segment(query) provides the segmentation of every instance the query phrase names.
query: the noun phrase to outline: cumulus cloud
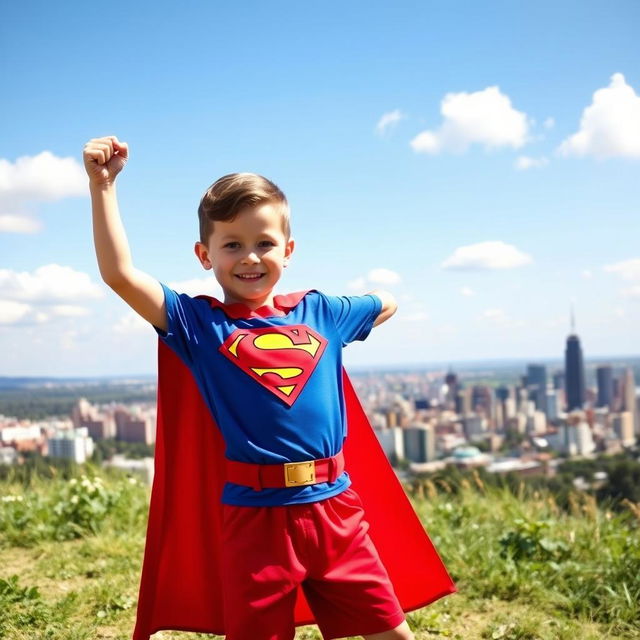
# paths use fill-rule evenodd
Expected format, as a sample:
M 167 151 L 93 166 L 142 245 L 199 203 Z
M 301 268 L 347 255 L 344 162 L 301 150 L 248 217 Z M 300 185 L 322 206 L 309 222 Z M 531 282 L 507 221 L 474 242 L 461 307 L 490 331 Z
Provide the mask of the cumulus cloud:
M 394 111 L 383 114 L 376 125 L 375 131 L 379 135 L 383 135 L 389 130 L 395 127 L 399 121 L 407 117 L 398 109 L 394 110 Z
M 151 324 L 134 311 L 129 311 L 118 320 L 112 329 L 114 333 L 121 335 L 129 335 L 132 333 L 152 332 L 154 331 Z
M 528 141 L 529 125 L 527 115 L 523 112 L 518 111 L 512 106 L 510 98 L 501 92 L 498 86 L 492 86 L 480 91 L 469 93 L 464 92 L 447 94 L 441 102 L 442 125 L 436 130 L 427 130 L 417 135 L 410 143 L 415 152 L 435 154 L 446 151 L 460 153 L 467 150 L 470 145 L 479 144 L 488 149 L 502 147 L 520 148 Z
M 374 268 L 368 272 L 367 278 L 372 284 L 389 285 L 399 284 L 401 281 L 399 274 L 391 270 L 383 268 Z
M 465 286 L 460 289 L 460 294 L 466 297 L 474 296 L 475 292 L 470 288 Z
M 628 157 L 640 157 L 640 99 L 631 86 L 627 84 L 622 73 L 615 73 L 611 78 L 610 86 L 595 91 L 591 105 L 585 108 L 582 114 L 579 130 L 562 142 L 557 150 L 563 156 Z
M 548 159 L 542 156 L 537 158 L 526 156 L 521 156 L 517 158 L 515 164 L 515 168 L 519 170 L 525 170 L 533 168 L 542 168 L 548 164 Z
M 442 268 L 454 270 L 485 270 L 508 269 L 519 267 L 531 263 L 532 259 L 529 255 L 521 251 L 514 246 L 500 241 L 488 241 L 457 248 L 442 264 Z
M 43 228 L 40 222 L 26 215 L 8 214 L 0 214 L 0 233 L 4 232 L 9 233 L 37 233 Z
M 103 297 L 104 292 L 98 285 L 92 282 L 88 274 L 74 270 L 70 267 L 63 266 L 56 264 L 50 264 L 39 267 L 34 272 L 19 272 L 8 269 L 0 269 L 0 297 L 18 301 L 44 303 L 58 301 L 81 301 Z
M 50 323 L 58 319 L 73 316 L 87 315 L 89 311 L 83 308 L 70 305 L 56 305 L 42 309 L 38 308 L 31 304 L 9 300 L 4 300 L 0 299 L 0 325 L 9 326 L 22 326 L 47 323 Z
M 636 282 L 640 283 L 640 258 L 635 258 L 604 266 L 604 271 L 616 274 L 624 280 Z
M 347 286 L 351 291 L 361 292 L 373 286 L 391 286 L 401 283 L 401 277 L 397 272 L 384 268 L 373 268 L 364 276 L 360 276 L 349 282 Z
M 0 325 L 16 324 L 26 318 L 33 310 L 30 305 L 8 300 L 0 300 Z
M 68 197 L 85 195 L 87 191 L 87 177 L 81 165 L 73 157 L 59 158 L 47 150 L 35 156 L 23 156 L 13 162 L 0 157 L 0 232 L 33 233 L 40 230 L 40 224 L 32 219 L 27 210 L 28 205 L 35 202 L 52 201 Z
M 553 128 L 555 125 L 555 120 L 553 117 L 549 117 L 545 119 L 543 123 L 543 127 L 548 130 Z

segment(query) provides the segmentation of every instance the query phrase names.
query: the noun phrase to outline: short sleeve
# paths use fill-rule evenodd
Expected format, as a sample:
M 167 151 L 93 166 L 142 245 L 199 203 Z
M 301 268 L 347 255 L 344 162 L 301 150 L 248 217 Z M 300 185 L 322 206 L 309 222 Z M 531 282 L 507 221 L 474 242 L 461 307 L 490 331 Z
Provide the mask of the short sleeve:
M 365 340 L 369 334 L 382 308 L 382 302 L 379 297 L 374 294 L 367 294 L 362 296 L 324 296 L 327 301 L 343 346 L 355 340 Z
M 196 301 L 186 294 L 179 294 L 164 284 L 160 283 L 164 291 L 167 320 L 167 332 L 153 325 L 160 339 L 164 341 L 170 348 L 176 352 L 187 365 L 193 362 L 195 351 L 198 344 L 198 321 L 194 306 Z

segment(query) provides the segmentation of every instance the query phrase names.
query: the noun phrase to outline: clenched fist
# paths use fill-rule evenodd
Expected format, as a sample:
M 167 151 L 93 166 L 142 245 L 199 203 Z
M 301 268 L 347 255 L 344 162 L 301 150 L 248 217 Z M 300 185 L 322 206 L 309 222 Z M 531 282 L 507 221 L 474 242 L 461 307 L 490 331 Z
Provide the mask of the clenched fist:
M 113 183 L 118 173 L 122 170 L 128 159 L 128 146 L 126 142 L 121 142 L 114 136 L 108 136 L 104 137 L 91 139 L 85 146 L 83 152 L 83 159 L 85 168 L 92 184 L 100 185 Z

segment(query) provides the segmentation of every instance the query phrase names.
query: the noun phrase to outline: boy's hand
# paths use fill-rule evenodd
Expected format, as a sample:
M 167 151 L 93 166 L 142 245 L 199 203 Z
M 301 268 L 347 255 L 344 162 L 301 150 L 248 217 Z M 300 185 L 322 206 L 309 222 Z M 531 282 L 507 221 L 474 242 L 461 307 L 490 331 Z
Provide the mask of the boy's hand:
M 85 146 L 83 152 L 83 159 L 85 168 L 89 177 L 90 183 L 97 185 L 113 184 L 118 173 L 122 170 L 128 159 L 128 147 L 127 143 L 118 141 L 117 137 L 113 136 L 108 136 L 104 137 L 91 139 Z

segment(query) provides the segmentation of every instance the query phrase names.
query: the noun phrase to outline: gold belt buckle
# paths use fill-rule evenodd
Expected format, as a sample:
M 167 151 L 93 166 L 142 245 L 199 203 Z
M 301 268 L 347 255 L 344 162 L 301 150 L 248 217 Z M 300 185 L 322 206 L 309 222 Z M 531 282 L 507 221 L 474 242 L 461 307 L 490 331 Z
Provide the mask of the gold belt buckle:
M 285 485 L 287 487 L 315 484 L 315 461 L 306 461 L 308 462 L 284 463 Z

